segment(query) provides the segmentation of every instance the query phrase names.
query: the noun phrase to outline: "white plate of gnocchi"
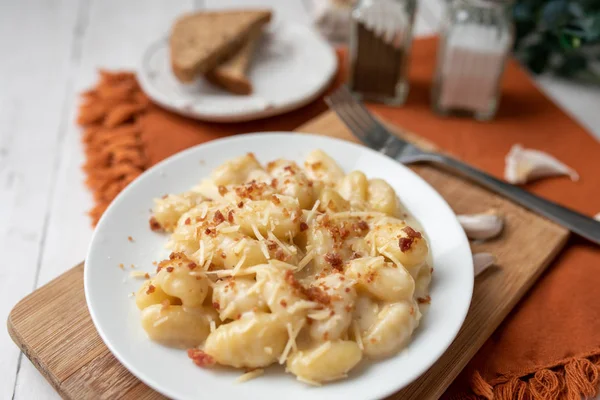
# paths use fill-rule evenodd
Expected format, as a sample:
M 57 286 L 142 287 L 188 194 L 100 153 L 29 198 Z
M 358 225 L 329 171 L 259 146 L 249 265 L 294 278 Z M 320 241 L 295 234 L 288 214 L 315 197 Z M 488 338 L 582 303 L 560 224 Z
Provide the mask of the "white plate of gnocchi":
M 84 280 L 87 303 L 97 331 L 111 351 L 132 373 L 154 389 L 173 399 L 195 399 L 208 395 L 226 399 L 306 399 L 375 399 L 387 396 L 409 384 L 433 365 L 455 338 L 469 308 L 473 287 L 473 267 L 469 244 L 453 212 L 437 192 L 411 170 L 378 153 L 358 145 L 331 138 L 282 132 L 249 134 L 210 142 L 179 153 L 145 172 L 113 201 L 96 228 L 86 259 Z

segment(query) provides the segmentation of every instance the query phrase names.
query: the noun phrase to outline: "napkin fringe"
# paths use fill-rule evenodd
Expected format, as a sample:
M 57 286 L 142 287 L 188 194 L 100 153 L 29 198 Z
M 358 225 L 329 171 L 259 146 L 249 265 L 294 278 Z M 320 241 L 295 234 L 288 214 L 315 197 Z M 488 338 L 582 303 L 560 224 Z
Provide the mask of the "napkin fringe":
M 150 102 L 140 88 L 134 74 L 129 72 L 112 72 L 99 70 L 100 80 L 96 86 L 82 95 L 83 100 L 78 112 L 77 123 L 85 128 L 82 138 L 86 159 L 83 168 L 86 175 L 86 184 L 92 192 L 95 205 L 89 212 L 93 225 L 95 225 L 107 207 L 120 191 L 144 171 L 147 163 L 140 137 L 141 131 L 137 118 L 148 108 Z
M 468 398 L 471 399 L 502 400 L 537 400 L 558 399 L 577 400 L 594 397 L 598 394 L 600 379 L 600 356 L 591 356 L 587 358 L 572 358 L 552 368 L 545 368 L 538 370 L 533 373 L 519 377 L 500 377 L 491 382 L 487 382 L 477 370 L 471 377 L 471 388 L 475 395 Z

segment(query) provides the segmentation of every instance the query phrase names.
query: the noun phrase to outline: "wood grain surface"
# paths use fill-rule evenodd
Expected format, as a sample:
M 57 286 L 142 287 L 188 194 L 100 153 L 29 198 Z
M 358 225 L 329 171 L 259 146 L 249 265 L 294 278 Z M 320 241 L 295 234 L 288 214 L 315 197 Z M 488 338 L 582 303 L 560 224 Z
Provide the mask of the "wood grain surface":
M 423 165 L 410 167 L 431 184 L 448 202 L 456 213 L 482 212 L 495 207 L 506 217 L 506 229 L 498 239 L 472 246 L 474 251 L 490 251 L 498 257 L 498 265 L 486 271 L 477 278 L 470 311 L 459 335 L 439 361 L 421 377 L 389 399 L 437 399 L 444 391 L 542 272 L 565 243 L 568 231 L 514 204 L 464 180 L 429 166 Z M 83 264 L 80 264 L 23 299 L 11 312 L 8 321 L 9 333 L 15 342 L 64 399 L 157 399 L 163 397 L 145 385 L 131 374 L 113 357 L 96 332 L 86 307 L 83 286 Z M 297 129 L 301 132 L 321 134 L 348 140 L 354 140 L 337 117 L 330 112 Z M 424 147 L 432 147 L 415 136 L 408 134 L 410 138 Z

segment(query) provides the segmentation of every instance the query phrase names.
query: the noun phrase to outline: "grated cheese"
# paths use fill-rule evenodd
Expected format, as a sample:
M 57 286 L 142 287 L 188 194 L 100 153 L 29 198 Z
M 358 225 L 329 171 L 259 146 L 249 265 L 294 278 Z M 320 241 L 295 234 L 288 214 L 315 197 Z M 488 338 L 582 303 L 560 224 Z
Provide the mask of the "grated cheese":
M 246 295 L 249 295 L 255 293 L 259 293 L 263 286 L 265 281 L 262 278 L 261 280 L 257 280 L 249 290 L 248 290 Z
M 286 253 L 291 256 L 297 252 L 297 251 L 294 245 L 292 247 L 294 251 L 290 250 L 290 248 L 282 242 L 271 232 L 269 232 L 268 235 L 269 239 L 273 241 Z
M 364 350 L 364 345 L 362 339 L 361 332 L 360 334 L 360 329 L 356 320 L 352 320 L 352 327 L 355 340 L 361 351 Z
M 320 200 L 316 200 L 312 208 L 309 212 L 306 219 L 306 224 L 309 224 L 312 219 L 317 211 L 317 207 L 318 208 L 320 204 Z
M 299 381 L 310 385 L 319 387 L 323 385 L 322 384 L 316 381 L 300 376 L 296 376 L 297 380 Z
M 237 378 L 236 381 L 238 383 L 243 383 L 256 378 L 264 374 L 264 370 L 262 369 L 256 369 L 254 370 L 246 373 Z
M 251 228 L 253 231 L 253 232 L 258 240 L 263 241 L 265 240 L 264 236 L 262 235 L 256 226 L 257 225 L 251 224 Z
M 286 309 L 288 313 L 293 314 L 297 311 L 300 310 L 308 309 L 317 307 L 318 303 L 312 301 L 302 300 L 298 300 L 293 304 Z
M 203 208 L 200 217 L 202 219 L 206 218 L 208 211 L 208 207 L 206 203 L 203 203 Z
M 204 274 L 203 272 L 199 271 L 190 271 L 188 274 L 191 276 L 203 276 Z
M 220 233 L 230 233 L 239 231 L 240 227 L 239 225 L 232 225 L 234 226 L 225 227 L 220 230 Z
M 245 251 L 241 258 L 235 266 L 232 271 L 232 274 L 235 275 L 239 272 L 243 265 L 246 260 L 246 253 Z
M 315 255 L 314 249 L 311 249 L 302 259 L 298 264 L 297 272 L 301 270 L 307 265 L 311 262 Z
M 325 354 L 331 347 L 331 341 L 326 341 L 318 347 L 311 353 L 310 358 L 310 360 L 311 361 L 307 360 L 305 361 L 309 364 L 317 358 Z
M 274 304 L 276 298 L 281 287 L 283 282 L 282 281 L 278 281 L 275 286 L 271 295 L 268 301 L 268 304 Z
M 291 350 L 297 351 L 296 338 L 302 328 L 306 322 L 306 320 L 302 319 L 297 329 L 294 331 L 292 324 L 289 322 L 286 323 L 286 327 L 288 332 L 288 341 L 280 358 L 279 359 L 279 364 L 284 364 Z
M 200 265 L 204 265 L 205 261 L 205 247 L 204 242 L 205 241 L 201 240 L 199 242 L 199 263 Z
M 261 251 L 267 260 L 271 260 L 271 256 L 269 252 L 266 244 L 264 241 L 260 241 L 259 244 Z
M 149 274 L 143 271 L 131 271 L 130 273 L 130 277 L 135 278 L 147 278 L 145 277 Z
M 167 316 L 165 316 L 157 320 L 153 323 L 153 327 L 157 327 L 162 324 L 166 322 L 167 321 L 169 317 Z
M 211 333 L 215 331 L 216 327 L 216 325 L 215 321 L 211 319 L 210 322 L 210 331 Z
M 319 311 L 306 315 L 310 318 L 314 320 L 324 320 L 329 318 L 330 314 L 330 310 L 326 309 Z

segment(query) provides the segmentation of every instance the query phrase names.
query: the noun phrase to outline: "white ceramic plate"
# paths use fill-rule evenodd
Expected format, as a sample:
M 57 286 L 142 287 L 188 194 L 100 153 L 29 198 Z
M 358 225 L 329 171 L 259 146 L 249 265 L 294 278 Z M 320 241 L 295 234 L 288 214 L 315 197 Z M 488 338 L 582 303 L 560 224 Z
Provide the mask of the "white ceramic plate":
M 140 82 L 145 93 L 162 106 L 175 112 L 191 117 L 208 121 L 227 122 L 247 121 L 280 114 L 300 107 L 315 99 L 327 86 L 337 71 L 337 58 L 332 47 L 313 30 L 301 24 L 281 21 L 266 31 L 253 59 L 248 75 L 253 83 L 254 91 L 252 95 L 235 95 L 218 88 L 200 78 L 193 84 L 186 85 L 179 82 L 173 75 L 170 62 L 168 40 L 164 39 L 154 44 L 146 51 L 139 74 Z
M 252 399 L 353 400 L 382 398 L 405 386 L 422 374 L 440 357 L 455 337 L 467 313 L 473 289 L 473 267 L 469 244 L 451 209 L 438 193 L 412 171 L 389 158 L 359 145 L 320 136 L 279 133 L 259 133 L 218 140 L 189 149 L 162 162 L 149 170 L 129 185 L 112 203 L 98 224 L 87 255 L 84 278 L 87 303 L 94 323 L 105 343 L 117 358 L 135 375 L 147 384 L 170 398 L 185 400 L 217 396 L 225 400 Z M 284 158 L 302 162 L 306 154 L 316 148 L 326 151 L 348 172 L 355 169 L 362 170 L 370 178 L 378 177 L 386 180 L 395 188 L 404 204 L 424 228 L 432 250 L 434 271 L 431 287 L 431 304 L 407 349 L 394 357 L 375 363 L 364 363 L 345 380 L 318 387 L 311 387 L 297 381 L 280 366 L 269 368 L 263 377 L 242 384 L 234 383 L 241 371 L 223 369 L 215 370 L 198 368 L 188 358 L 185 351 L 164 347 L 148 340 L 141 326 L 140 314 L 129 294 L 137 290 L 143 282 L 129 277 L 131 263 L 139 270 L 152 272 L 157 268 L 151 264 L 169 254 L 163 249 L 168 236 L 150 231 L 148 226 L 149 212 L 155 198 L 167 193 L 178 193 L 187 190 L 224 161 L 252 151 L 261 162 Z M 126 266 L 125 272 L 117 266 L 121 263 Z

